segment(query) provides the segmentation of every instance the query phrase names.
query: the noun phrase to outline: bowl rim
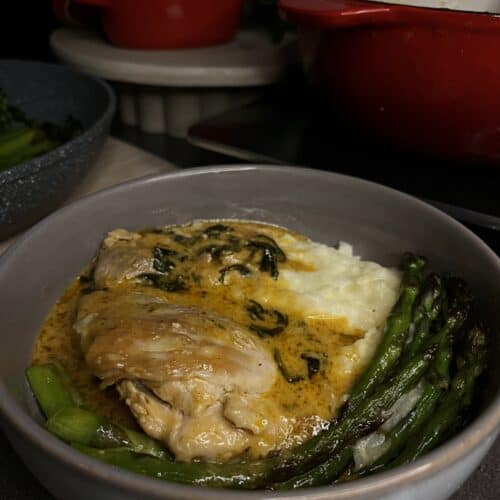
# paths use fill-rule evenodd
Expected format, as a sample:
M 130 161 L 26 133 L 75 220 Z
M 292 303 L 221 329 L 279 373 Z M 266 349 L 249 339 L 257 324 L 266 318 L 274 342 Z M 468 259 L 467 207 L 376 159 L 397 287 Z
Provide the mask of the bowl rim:
M 0 59 L 0 67 L 4 64 L 13 64 L 28 67 L 36 65 L 48 68 L 50 70 L 57 70 L 75 75 L 94 83 L 104 91 L 107 100 L 104 112 L 102 112 L 96 120 L 75 137 L 48 152 L 22 163 L 0 170 L 0 186 L 7 185 L 12 182 L 34 175 L 45 169 L 50 167 L 54 162 L 60 158 L 61 151 L 66 149 L 73 150 L 73 148 L 77 148 L 87 142 L 89 135 L 94 135 L 94 131 L 98 129 L 111 120 L 116 110 L 116 97 L 114 92 L 110 85 L 103 80 L 73 68 L 64 64 L 30 60 L 10 59 Z
M 483 442 L 492 442 L 500 425 L 500 391 L 483 411 L 461 432 L 434 450 L 426 454 L 412 463 L 348 483 L 283 492 L 210 489 L 158 480 L 135 474 L 103 463 L 82 454 L 52 435 L 30 416 L 9 393 L 4 384 L 0 382 L 0 412 L 9 426 L 9 431 L 14 430 L 40 450 L 92 480 L 96 480 L 131 494 L 150 495 L 155 499 L 168 494 L 195 500 L 223 500 L 234 498 L 236 491 L 239 498 L 306 498 L 321 500 L 333 498 L 346 500 L 354 494 L 381 494 L 396 486 L 413 484 L 437 473 L 457 462 Z M 194 168 L 131 180 L 86 196 L 52 213 L 16 240 L 0 258 L 0 276 L 16 252 L 27 245 L 55 220 L 76 214 L 87 205 L 94 204 L 110 195 L 124 193 L 137 187 L 166 182 L 170 179 L 212 174 L 250 171 L 297 174 L 309 177 L 336 179 L 340 182 L 357 184 L 409 203 L 454 227 L 480 248 L 500 273 L 500 257 L 484 242 L 465 226 L 438 209 L 411 195 L 374 182 L 342 174 L 314 169 L 291 166 L 249 165 L 239 164 Z

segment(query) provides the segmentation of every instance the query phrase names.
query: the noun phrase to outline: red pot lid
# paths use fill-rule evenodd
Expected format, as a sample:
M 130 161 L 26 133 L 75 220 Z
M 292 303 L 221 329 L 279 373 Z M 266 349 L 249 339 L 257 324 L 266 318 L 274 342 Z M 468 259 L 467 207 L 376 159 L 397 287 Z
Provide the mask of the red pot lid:
M 393 4 L 405 5 L 409 6 L 451 10 L 466 12 L 500 13 L 500 0 L 379 0 L 379 2 Z M 375 0 L 364 0 L 370 2 Z
M 500 30 L 500 16 L 447 10 L 448 9 L 434 9 L 369 1 L 351 0 L 280 0 L 279 7 L 291 20 L 296 22 L 300 25 L 306 25 L 318 27 L 346 27 L 363 24 L 390 24 L 394 23 L 417 24 L 428 24 L 438 26 L 452 26 L 470 29 L 495 29 Z

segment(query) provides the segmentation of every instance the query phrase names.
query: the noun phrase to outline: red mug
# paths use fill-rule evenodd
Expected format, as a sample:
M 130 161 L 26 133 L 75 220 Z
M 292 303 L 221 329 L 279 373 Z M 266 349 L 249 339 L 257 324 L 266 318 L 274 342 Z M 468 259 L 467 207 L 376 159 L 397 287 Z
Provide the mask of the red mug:
M 54 11 L 59 19 L 62 13 L 70 11 L 68 5 L 73 4 L 91 6 L 100 8 L 103 29 L 111 43 L 120 47 L 142 49 L 166 49 L 189 48 L 227 43 L 234 37 L 239 26 L 244 0 L 219 0 L 215 1 L 185 0 L 149 0 L 145 2 L 138 0 L 53 0 Z

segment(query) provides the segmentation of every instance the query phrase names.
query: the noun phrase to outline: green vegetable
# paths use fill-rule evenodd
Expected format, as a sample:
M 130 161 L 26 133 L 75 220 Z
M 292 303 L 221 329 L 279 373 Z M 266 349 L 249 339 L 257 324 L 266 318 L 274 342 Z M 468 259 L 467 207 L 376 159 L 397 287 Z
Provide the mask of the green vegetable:
M 359 473 L 361 475 L 365 475 L 381 469 L 397 456 L 407 442 L 409 438 L 418 432 L 432 415 L 441 396 L 442 392 L 441 385 L 425 381 L 421 396 L 416 406 L 400 423 L 385 435 L 385 439 L 389 443 L 389 447 L 375 462 Z
M 391 443 L 389 449 L 374 466 L 379 468 L 383 465 L 399 451 L 410 436 L 415 434 L 418 429 L 422 427 L 426 420 L 430 417 L 441 394 L 442 378 L 447 378 L 449 369 L 448 355 L 451 349 L 454 335 L 461 327 L 467 317 L 470 307 L 470 295 L 462 280 L 454 280 L 450 294 L 451 302 L 444 325 L 436 334 L 427 339 L 426 349 L 434 349 L 434 361 L 426 367 L 433 366 L 435 371 L 432 375 L 433 382 L 424 382 L 423 394 L 416 408 L 402 422 L 386 435 L 386 439 Z M 336 479 L 352 456 L 352 449 L 349 444 L 361 437 L 363 433 L 354 431 L 346 433 L 349 437 L 340 439 L 333 450 L 333 454 L 317 466 L 290 480 L 281 485 L 280 489 L 288 487 L 294 488 L 303 485 L 317 485 L 326 484 Z M 381 391 L 387 391 L 383 385 L 376 390 L 373 397 L 368 397 L 356 408 L 342 418 L 335 428 L 340 430 L 350 417 L 355 416 L 359 410 L 364 408 L 372 412 L 363 414 L 363 419 L 367 422 L 375 422 L 374 429 L 378 428 L 383 422 L 383 417 L 377 418 L 376 408 L 379 403 L 377 397 Z M 422 296 L 414 309 L 414 314 L 423 314 L 421 307 L 422 303 L 432 304 L 438 295 L 433 284 L 434 278 L 425 289 Z M 401 365 L 390 380 L 385 386 L 394 384 L 410 365 L 420 357 L 418 353 Z M 384 407 L 378 407 L 381 415 Z M 421 372 L 422 378 L 426 372 Z M 316 450 L 316 455 L 321 452 Z
M 168 453 L 163 446 L 146 435 L 112 423 L 108 420 L 82 407 L 84 402 L 72 385 L 68 375 L 62 366 L 56 363 L 50 363 L 41 365 L 32 365 L 26 372 L 28 380 L 36 399 L 47 419 L 46 425 L 48 430 L 68 442 L 78 442 L 85 445 L 105 448 L 123 446 L 138 453 L 148 454 L 160 458 L 169 458 Z
M 48 430 L 65 441 L 73 442 L 92 447 L 101 448 L 110 448 L 123 447 L 133 452 L 152 456 L 163 459 L 169 458 L 169 454 L 159 442 L 150 438 L 143 433 L 134 431 L 113 423 L 107 419 L 99 416 L 92 412 L 78 407 L 64 407 L 47 419 L 46 426 Z
M 321 464 L 326 461 L 345 444 L 352 443 L 361 437 L 377 429 L 388 417 L 386 411 L 391 408 L 398 399 L 415 386 L 426 372 L 435 356 L 436 348 L 431 348 L 408 361 L 392 379 L 378 388 L 372 396 L 364 400 L 356 409 L 342 417 L 328 429 L 293 450 L 288 457 L 284 457 L 276 466 L 273 475 L 277 482 L 284 481 L 296 475 L 305 473 L 319 466 L 328 480 L 331 472 L 327 466 Z M 317 476 L 320 472 L 316 470 L 312 473 Z
M 435 274 L 431 274 L 425 281 L 423 285 L 422 290 L 416 302 L 413 317 L 414 330 L 413 335 L 405 349 L 405 355 L 407 359 L 413 356 L 422 348 L 424 341 L 428 336 L 433 323 L 438 317 L 441 311 L 445 297 L 445 289 L 441 277 Z
M 37 142 L 33 142 L 25 146 L 22 146 L 12 153 L 3 154 L 0 146 L 0 168 L 7 168 L 14 165 L 20 164 L 42 154 L 50 151 L 59 145 L 58 143 L 49 139 L 44 139 Z
M 20 137 L 24 136 L 27 132 L 31 133 L 30 129 L 20 126 L 19 127 L 11 128 L 4 131 L 0 131 L 0 146 L 7 144 L 14 140 L 16 140 Z
M 416 407 L 407 418 L 396 427 L 388 436 L 392 447 L 371 468 L 371 472 L 388 463 L 390 458 L 394 458 L 408 441 L 411 436 L 415 436 L 422 426 L 433 414 L 437 403 L 442 393 L 442 387 L 446 388 L 453 354 L 453 346 L 457 332 L 461 329 L 467 318 L 471 307 L 471 298 L 470 293 L 464 282 L 455 279 L 449 294 L 450 302 L 445 322 L 436 335 L 427 340 L 428 344 L 435 343 L 439 347 L 434 364 L 434 370 L 425 386 L 422 397 Z M 451 394 L 446 393 L 445 399 Z
M 121 448 L 101 450 L 75 443 L 72 445 L 80 451 L 94 458 L 109 464 L 114 465 L 132 472 L 172 482 L 217 488 L 257 488 L 265 485 L 262 479 L 269 476 L 271 462 L 265 462 L 261 461 L 223 464 L 174 462 L 136 454 L 126 449 Z
M 377 350 L 372 361 L 356 384 L 346 405 L 343 412 L 348 414 L 354 411 L 370 394 L 378 384 L 385 380 L 399 360 L 403 351 L 405 341 L 412 319 L 412 312 L 413 306 L 420 290 L 420 284 L 422 277 L 422 270 L 425 264 L 425 259 L 407 253 L 402 261 L 403 275 L 399 299 L 391 312 L 386 325 L 382 341 Z
M 34 365 L 27 369 L 26 373 L 28 381 L 37 401 L 45 416 L 49 418 L 61 410 L 66 408 L 75 406 L 83 403 L 77 392 L 70 383 L 68 376 L 60 364 L 54 363 L 40 365 Z
M 155 476 L 179 482 L 179 475 L 184 474 L 188 482 L 192 480 L 199 484 L 214 486 L 223 486 L 253 488 L 266 485 L 274 478 L 281 480 L 296 475 L 299 469 L 287 470 L 292 464 L 303 467 L 315 462 L 311 458 L 311 447 L 300 447 L 284 462 L 279 457 L 238 464 L 189 464 L 177 463 L 172 467 L 165 461 L 141 462 L 152 466 Z M 402 372 L 400 377 L 377 393 L 367 404 L 362 405 L 357 415 L 346 418 L 343 422 L 320 435 L 319 439 L 313 438 L 316 448 L 312 453 L 319 452 L 322 458 L 333 450 L 332 443 L 336 444 L 350 436 L 365 434 L 374 423 L 382 420 L 381 411 L 390 407 L 419 378 L 433 356 L 432 354 L 423 354 L 417 359 L 412 361 Z M 106 426 L 107 421 L 87 411 L 74 408 L 64 408 L 51 417 L 47 423 L 47 428 L 69 442 L 77 442 L 86 446 L 102 446 L 103 441 L 107 446 L 120 447 L 125 444 L 124 438 L 128 438 L 127 447 L 134 447 L 136 443 L 127 430 L 124 437 L 123 428 L 114 425 Z M 146 436 L 140 435 L 143 439 L 150 440 Z M 146 453 L 145 449 L 141 448 L 140 453 Z M 129 464 L 126 468 L 130 470 L 133 466 Z M 148 471 L 149 466 L 143 470 Z
M 41 137 L 41 132 L 35 129 L 31 129 L 26 127 L 20 127 L 18 128 L 9 130 L 0 135 L 0 142 L 2 157 L 12 155 L 29 146 L 37 139 Z
M 350 401 L 337 420 L 332 421 L 327 429 L 296 448 L 264 459 L 223 464 L 174 462 L 162 445 L 143 434 L 125 428 L 82 408 L 61 369 L 52 365 L 29 368 L 27 377 L 46 416 L 48 429 L 86 454 L 105 462 L 138 473 L 175 482 L 225 488 L 268 488 L 282 490 L 329 484 L 336 480 L 351 479 L 409 462 L 438 445 L 464 424 L 467 410 L 472 403 L 476 379 L 485 369 L 487 352 L 486 333 L 482 327 L 475 327 L 462 336 L 471 308 L 470 291 L 462 280 L 431 275 L 420 288 L 423 259 L 409 255 L 404 259 L 401 295 L 388 320 L 384 339 L 371 364 L 356 386 Z M 388 447 L 374 463 L 359 471 L 352 473 L 353 447 L 357 440 L 375 431 L 384 433 Z M 250 300 L 246 306 L 247 313 L 263 336 L 288 324 L 288 318 L 278 311 L 266 309 L 256 301 Z M 422 388 L 416 406 L 393 428 L 384 432 L 383 424 L 391 417 L 390 412 L 395 403 L 418 385 Z M 321 355 L 305 353 L 300 357 L 305 361 L 304 373 L 291 375 L 282 360 L 279 350 L 275 350 L 274 356 L 282 375 L 291 383 L 313 376 L 321 369 Z M 224 229 L 214 226 L 213 234 L 225 234 Z M 407 339 L 412 322 L 415 328 L 414 335 Z M 157 258 L 172 257 L 163 253 Z
M 28 118 L 23 111 L 13 106 L 8 106 L 7 97 L 4 91 L 0 88 L 0 169 L 10 167 L 22 163 L 51 150 L 79 134 L 82 128 L 80 123 L 72 117 L 68 117 L 62 126 L 46 122 L 41 122 Z
M 451 431 L 456 429 L 456 421 L 471 402 L 471 396 L 476 380 L 485 369 L 487 353 L 486 344 L 486 334 L 481 328 L 476 327 L 467 333 L 464 354 L 464 363 L 452 379 L 450 388 L 445 394 L 437 409 L 421 431 L 407 443 L 402 453 L 390 464 L 391 468 L 400 465 L 413 461 L 420 456 L 438 445 L 450 435 Z
M 459 279 L 448 279 L 448 287 L 449 303 L 446 320 L 439 333 L 439 349 L 435 364 L 435 369 L 438 375 L 447 379 L 449 376 L 449 370 L 453 354 L 452 345 L 455 337 L 463 326 L 468 318 L 472 303 L 472 297 L 470 291 L 464 281 Z
M 352 446 L 348 445 L 335 452 L 330 458 L 312 470 L 302 474 L 295 476 L 288 480 L 281 483 L 276 483 L 271 487 L 275 490 L 285 490 L 324 485 L 330 481 L 330 478 L 339 476 L 346 468 L 352 460 L 353 454 Z

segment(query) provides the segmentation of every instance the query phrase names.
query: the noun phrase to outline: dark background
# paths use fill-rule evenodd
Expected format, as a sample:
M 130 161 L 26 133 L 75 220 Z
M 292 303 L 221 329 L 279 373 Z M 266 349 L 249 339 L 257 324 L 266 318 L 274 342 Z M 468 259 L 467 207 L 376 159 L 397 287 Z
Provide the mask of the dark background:
M 32 0 L 24 1 L 14 0 L 7 2 L 2 2 L 2 12 L 1 17 L 3 26 L 0 31 L 1 53 L 1 58 L 14 58 L 34 60 L 54 60 L 50 50 L 48 39 L 50 34 L 59 24 L 52 15 L 50 0 Z

